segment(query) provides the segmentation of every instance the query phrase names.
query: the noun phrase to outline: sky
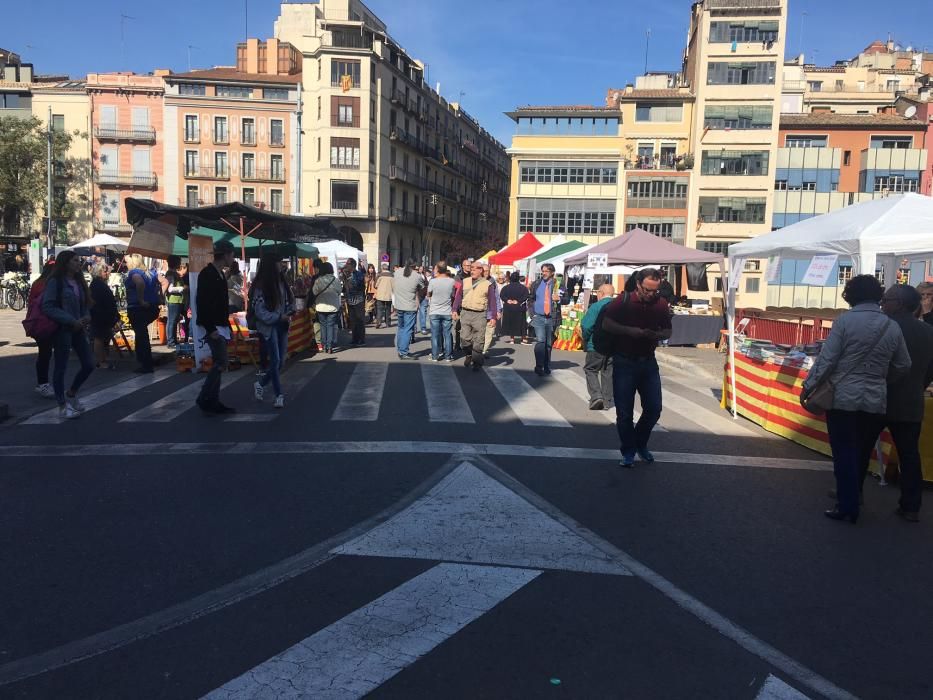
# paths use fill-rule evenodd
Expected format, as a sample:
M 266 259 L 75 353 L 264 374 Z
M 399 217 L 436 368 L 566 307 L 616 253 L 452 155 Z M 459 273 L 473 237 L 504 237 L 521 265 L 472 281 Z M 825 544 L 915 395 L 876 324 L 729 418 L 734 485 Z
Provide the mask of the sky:
M 523 104 L 603 104 L 607 88 L 623 86 L 645 70 L 646 34 L 650 28 L 647 70 L 672 71 L 680 69 L 691 0 L 578 0 L 574 2 L 541 0 L 368 0 L 367 6 L 388 25 L 389 34 L 413 56 L 428 64 L 428 79 L 448 100 L 457 101 L 463 91 L 462 106 L 502 142 L 509 146 L 514 125 L 503 113 Z M 280 5 L 273 0 L 163 0 L 143 3 L 126 0 L 31 0 L 7 3 L 0 26 L 0 46 L 16 52 L 34 65 L 37 73 L 80 75 L 126 69 L 144 73 L 160 67 L 180 71 L 196 68 L 235 64 L 235 44 L 246 36 L 270 38 Z M 899 43 L 933 51 L 933 2 L 913 2 L 882 18 L 877 0 L 790 0 L 787 49 L 789 58 L 803 51 L 809 61 L 826 64 L 855 55 L 874 40 L 892 35 Z

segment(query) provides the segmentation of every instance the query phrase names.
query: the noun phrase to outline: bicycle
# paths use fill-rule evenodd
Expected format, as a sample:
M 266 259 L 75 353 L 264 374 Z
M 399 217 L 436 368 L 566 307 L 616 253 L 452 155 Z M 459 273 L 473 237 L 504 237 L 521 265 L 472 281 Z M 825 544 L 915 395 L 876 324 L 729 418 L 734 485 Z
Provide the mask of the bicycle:
M 13 278 L 5 279 L 3 285 L 5 289 L 1 296 L 5 307 L 8 307 L 15 311 L 20 311 L 25 308 L 28 298 L 31 286 L 25 274 L 21 273 L 13 273 Z

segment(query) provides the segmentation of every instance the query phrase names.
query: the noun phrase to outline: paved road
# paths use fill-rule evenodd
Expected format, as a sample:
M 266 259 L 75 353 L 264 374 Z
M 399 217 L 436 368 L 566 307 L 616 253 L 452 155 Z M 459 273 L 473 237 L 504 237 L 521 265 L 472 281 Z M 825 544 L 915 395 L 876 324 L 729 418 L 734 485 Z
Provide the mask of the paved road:
M 6 603 L 0 633 L 0 697 L 361 697 L 566 697 L 583 698 L 932 697 L 927 650 L 933 647 L 929 521 L 912 527 L 894 518 L 896 491 L 870 484 L 864 516 L 856 528 L 821 518 L 831 478 L 825 459 L 721 413 L 709 382 L 686 371 L 666 371 L 663 428 L 653 439 L 659 462 L 620 471 L 611 416 L 586 410 L 578 354 L 557 353 L 551 378 L 535 377 L 530 348 L 499 345 L 487 370 L 477 374 L 457 365 L 397 361 L 388 333 L 371 333 L 368 348 L 294 361 L 285 373 L 289 406 L 282 412 L 254 401 L 247 369 L 225 376 L 224 399 L 241 410 L 232 421 L 202 416 L 191 403 L 199 378 L 163 371 L 145 379 L 122 373 L 94 377 L 84 399 L 93 407 L 82 419 L 62 424 L 40 398 L 25 400 L 14 419 L 0 425 L 0 530 L 5 534 L 0 596 Z

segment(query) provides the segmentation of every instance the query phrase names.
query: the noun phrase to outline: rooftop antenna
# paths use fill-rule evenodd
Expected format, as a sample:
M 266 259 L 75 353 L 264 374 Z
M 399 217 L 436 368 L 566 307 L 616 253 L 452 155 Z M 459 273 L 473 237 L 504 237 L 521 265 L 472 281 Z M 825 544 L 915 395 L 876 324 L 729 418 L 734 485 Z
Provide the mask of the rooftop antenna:
M 245 37 L 245 41 L 248 41 L 249 37 L 248 24 L 248 0 L 244 0 L 244 19 Z
M 461 90 L 459 93 L 458 103 L 458 107 L 462 110 L 462 103 L 463 97 L 467 94 L 466 92 Z
M 645 61 L 644 74 L 647 75 L 649 48 L 651 31 L 650 26 L 646 31 L 646 40 L 645 57 Z
M 798 54 L 799 56 L 802 52 L 804 29 L 804 22 L 805 18 L 809 13 L 806 11 L 802 11 L 800 19 L 800 24 L 798 40 Z
M 121 65 L 126 69 L 125 56 L 125 20 L 135 20 L 134 17 L 121 13 L 120 18 L 121 53 Z
M 189 44 L 187 47 L 187 64 L 188 72 L 192 71 L 191 64 L 191 49 L 199 49 L 199 47 Z

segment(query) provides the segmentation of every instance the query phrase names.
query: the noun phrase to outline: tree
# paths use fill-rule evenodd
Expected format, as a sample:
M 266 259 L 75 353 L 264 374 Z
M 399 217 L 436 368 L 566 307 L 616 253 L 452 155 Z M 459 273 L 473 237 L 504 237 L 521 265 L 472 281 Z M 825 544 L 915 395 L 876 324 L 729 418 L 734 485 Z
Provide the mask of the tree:
M 46 127 L 38 118 L 32 117 L 27 119 L 0 116 L 0 228 L 10 231 L 20 231 L 26 221 L 45 210 L 43 205 L 47 195 L 47 140 Z M 72 135 L 60 132 L 53 132 L 53 163 L 67 164 L 66 155 L 71 143 Z M 58 214 L 68 214 L 66 200 L 59 208 Z
M 490 250 L 499 250 L 505 243 L 504 236 L 486 233 L 478 240 L 461 236 L 448 238 L 443 248 L 448 263 L 455 263 L 469 257 L 476 257 L 484 254 Z

